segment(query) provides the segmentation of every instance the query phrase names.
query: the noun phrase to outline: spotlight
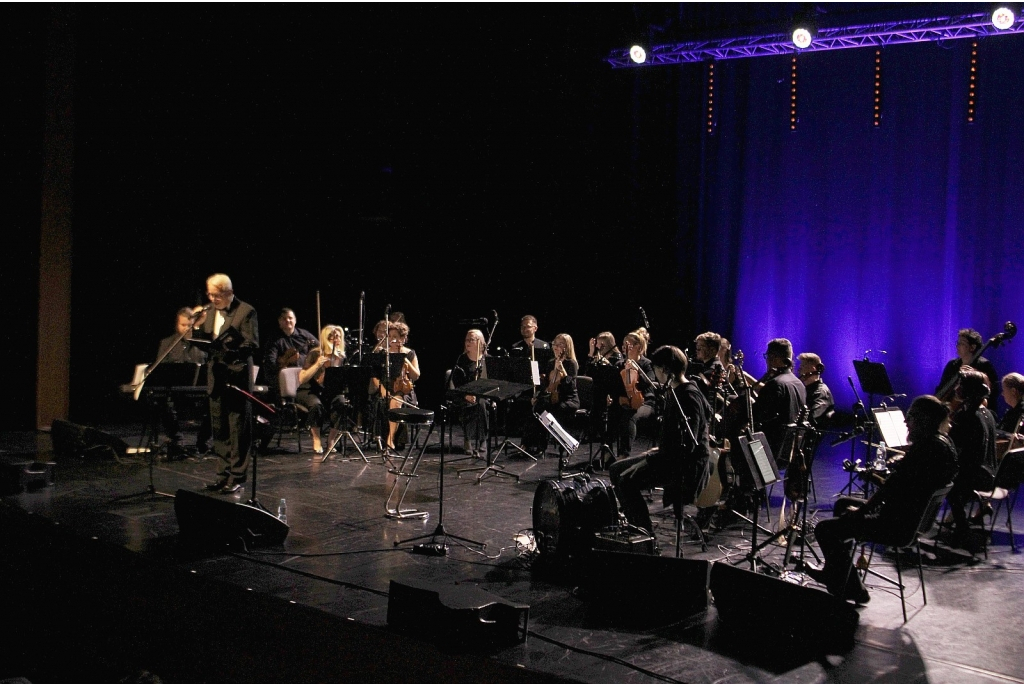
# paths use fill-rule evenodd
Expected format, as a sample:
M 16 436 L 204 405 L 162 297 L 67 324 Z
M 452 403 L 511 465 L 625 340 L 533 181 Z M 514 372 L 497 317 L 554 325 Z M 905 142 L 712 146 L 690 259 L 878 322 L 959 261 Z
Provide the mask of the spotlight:
M 646 53 L 643 47 L 634 44 L 629 50 L 630 57 L 634 63 L 641 64 L 646 61 Z
M 999 7 L 992 13 L 992 23 L 995 28 L 1001 30 L 1009 29 L 1013 24 L 1015 20 L 1014 13 L 1012 9 L 1005 7 Z
M 810 46 L 813 39 L 813 34 L 811 29 L 802 26 L 795 29 L 792 35 L 792 39 L 795 46 L 799 49 L 804 49 Z

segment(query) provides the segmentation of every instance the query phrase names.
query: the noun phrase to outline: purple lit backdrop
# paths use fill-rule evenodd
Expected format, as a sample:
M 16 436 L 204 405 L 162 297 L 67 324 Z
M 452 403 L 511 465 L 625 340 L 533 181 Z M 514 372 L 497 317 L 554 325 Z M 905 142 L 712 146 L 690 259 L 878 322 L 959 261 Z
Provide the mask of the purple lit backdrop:
M 1024 325 L 1024 306 L 1019 289 L 1024 144 L 1018 127 L 1024 106 L 1024 42 L 1015 37 L 989 39 L 980 44 L 978 122 L 966 124 L 970 41 L 888 47 L 883 54 L 884 124 L 876 131 L 871 124 L 874 49 L 809 54 L 799 57 L 799 130 L 789 131 L 789 57 L 720 62 L 717 71 L 717 130 L 706 142 L 706 173 L 700 236 L 704 248 L 700 265 L 699 300 L 707 303 L 707 326 L 727 333 L 747 352 L 750 369 L 757 376 L 765 369 L 760 354 L 769 338 L 783 336 L 792 339 L 796 353 L 813 350 L 824 356 L 828 381 L 841 408 L 848 409 L 855 399 L 845 377 L 854 374 L 851 361 L 870 349 L 888 351 L 871 359 L 885 361 L 896 390 L 912 396 L 933 391 L 944 363 L 954 355 L 955 330 L 970 325 L 989 339 L 1009 320 Z M 1000 373 L 1024 369 L 1024 335 L 988 355 Z

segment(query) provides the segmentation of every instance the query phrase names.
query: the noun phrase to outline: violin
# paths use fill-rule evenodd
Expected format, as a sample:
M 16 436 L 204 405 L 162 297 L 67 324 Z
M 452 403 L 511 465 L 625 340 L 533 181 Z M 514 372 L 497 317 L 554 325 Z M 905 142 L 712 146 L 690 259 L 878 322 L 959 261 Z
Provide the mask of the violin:
M 625 396 L 619 398 L 620 404 L 628 407 L 634 410 L 638 410 L 644 403 L 645 397 L 638 387 L 640 376 L 639 370 L 635 361 L 627 358 L 623 368 L 620 372 L 626 392 Z
M 567 373 L 564 368 L 561 357 L 557 357 L 553 368 L 549 375 L 549 381 L 547 391 L 550 396 L 550 402 L 556 405 L 559 401 L 558 389 L 562 379 L 566 377 Z

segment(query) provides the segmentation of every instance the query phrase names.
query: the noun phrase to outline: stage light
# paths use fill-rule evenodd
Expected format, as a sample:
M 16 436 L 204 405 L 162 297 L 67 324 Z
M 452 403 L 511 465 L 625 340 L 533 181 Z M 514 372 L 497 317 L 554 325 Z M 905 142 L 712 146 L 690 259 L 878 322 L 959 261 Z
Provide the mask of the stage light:
M 1014 12 L 1010 8 L 1004 7 L 999 7 L 992 13 L 992 23 L 994 27 L 1000 30 L 1005 30 L 1011 28 L 1015 20 Z
M 633 62 L 637 64 L 643 64 L 646 60 L 646 53 L 643 47 L 634 44 L 630 49 L 629 54 Z
M 804 49 L 810 46 L 813 39 L 813 34 L 810 28 L 803 27 L 797 27 L 792 34 L 792 39 L 795 46 L 799 49 Z

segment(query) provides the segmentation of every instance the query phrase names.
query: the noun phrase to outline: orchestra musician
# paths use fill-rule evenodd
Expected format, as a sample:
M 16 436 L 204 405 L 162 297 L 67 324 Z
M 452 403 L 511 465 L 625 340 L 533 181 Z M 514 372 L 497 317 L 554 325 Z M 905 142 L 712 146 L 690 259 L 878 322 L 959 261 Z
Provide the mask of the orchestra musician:
M 244 396 L 228 387 L 232 385 L 251 393 L 253 386 L 253 355 L 259 346 L 258 323 L 255 308 L 235 297 L 230 277 L 219 272 L 206 280 L 207 295 L 211 303 L 209 307 L 198 307 L 193 310 L 197 315 L 193 328 L 193 337 L 211 341 L 208 375 L 209 406 L 215 453 L 219 459 L 218 480 L 208 485 L 207 489 L 229 494 L 238 491 L 247 479 L 248 458 L 252 439 L 251 405 Z
M 550 345 L 554 354 L 554 362 L 546 378 L 546 389 L 533 400 L 535 415 L 547 410 L 564 427 L 580 407 L 576 381 L 579 366 L 577 361 L 572 338 L 567 333 L 557 334 Z M 534 454 L 543 454 L 547 447 L 549 434 L 539 421 L 527 422 L 522 441 L 525 449 Z
M 327 416 L 324 406 L 324 383 L 327 368 L 341 367 L 345 361 L 345 350 L 344 331 L 340 326 L 327 325 L 321 331 L 319 344 L 306 354 L 302 369 L 299 374 L 299 386 L 295 399 L 296 404 L 305 407 L 308 412 L 307 421 L 312 439 L 314 452 L 319 455 L 324 453 L 321 438 L 321 430 Z M 347 415 L 347 401 L 342 393 L 330 399 L 330 414 L 331 428 L 327 439 L 332 445 L 336 440 L 341 419 Z
M 957 457 L 953 442 L 939 431 L 947 416 L 947 409 L 935 396 L 923 395 L 913 401 L 906 416 L 910 445 L 904 457 L 893 465 L 891 474 L 869 499 L 844 497 L 835 502 L 834 518 L 823 520 L 814 527 L 815 537 L 823 553 L 825 565 L 819 570 L 806 565 L 806 573 L 826 586 L 831 594 L 838 596 L 846 589 L 845 598 L 864 604 L 871 598 L 856 571 L 850 571 L 852 548 L 849 541 L 883 533 L 899 525 L 909 517 L 916 521 L 934 492 L 950 483 L 957 473 Z
M 618 458 L 626 458 L 630 456 L 637 433 L 638 422 L 655 416 L 655 400 L 654 371 L 650 361 L 645 355 L 649 341 L 649 333 L 642 327 L 625 335 L 622 346 L 624 357 L 620 370 L 620 374 L 623 381 L 619 396 L 612 402 L 612 421 L 618 430 Z
M 511 346 L 510 356 L 515 357 L 519 357 L 534 358 L 536 351 L 541 350 L 547 351 L 551 349 L 551 345 L 547 342 L 535 337 L 538 329 L 537 319 L 531 315 L 526 315 L 522 317 L 520 325 L 520 332 L 522 339 L 518 341 Z M 541 369 L 542 373 L 546 372 L 546 369 Z
M 984 344 L 982 336 L 977 330 L 970 328 L 963 328 L 958 331 L 956 346 L 957 357 L 953 358 L 945 365 L 938 385 L 936 389 L 936 394 L 956 379 L 958 372 L 963 368 L 972 366 L 983 373 L 988 379 L 988 384 L 991 390 L 987 405 L 994 410 L 998 397 L 998 376 L 995 368 L 991 361 L 984 357 L 980 357 L 972 364 L 974 357 Z M 952 400 L 952 393 L 940 398 L 944 401 Z
M 808 419 L 812 426 L 820 429 L 826 427 L 835 413 L 835 405 L 832 393 L 822 379 L 824 365 L 819 355 L 807 351 L 797 356 L 798 364 L 797 373 L 798 377 L 805 387 L 806 399 L 806 405 L 808 409 Z
M 180 363 L 203 364 L 207 361 L 207 354 L 197 345 L 192 344 L 193 309 L 184 306 L 176 312 L 176 332 L 160 341 L 156 359 L 163 359 L 162 363 Z M 167 458 L 173 460 L 184 458 L 186 454 L 181 445 L 183 437 L 178 419 L 176 403 L 184 399 L 168 396 L 162 401 L 161 414 L 164 431 L 168 437 Z M 210 426 L 208 413 L 204 411 L 195 449 L 199 455 L 209 450 Z
M 413 384 L 419 379 L 421 374 L 417 355 L 414 350 L 406 346 L 410 330 L 407 324 L 399 322 L 389 322 L 387 328 L 388 353 L 402 353 L 406 356 L 402 363 L 402 367 L 387 394 L 389 398 L 388 409 L 396 409 L 407 405 L 416 407 L 417 401 Z M 388 421 L 387 448 L 396 449 L 396 432 L 399 425 L 395 422 Z
M 765 355 L 767 370 L 754 389 L 757 396 L 752 408 L 755 427 L 764 433 L 773 454 L 781 466 L 788 464 L 788 455 L 781 455 L 781 449 L 788 425 L 795 422 L 801 409 L 806 403 L 806 390 L 804 384 L 793 374 L 793 354 L 791 342 L 785 338 L 777 338 L 769 341 Z
M 267 348 L 264 357 L 264 367 L 269 371 L 268 376 L 274 377 L 275 381 L 277 372 L 283 368 L 292 367 L 303 367 L 307 353 L 318 346 L 319 342 L 311 332 L 297 327 L 297 320 L 294 310 L 286 307 L 280 310 L 278 321 L 281 334 L 274 339 Z
M 947 499 L 954 522 L 953 533 L 953 544 L 963 545 L 968 541 L 969 523 L 965 507 L 973 499 L 975 490 L 990 490 L 993 484 L 996 467 L 995 449 L 996 433 L 995 418 L 985 405 L 990 394 L 986 375 L 977 369 L 961 369 L 955 397 L 961 403 L 950 418 L 949 436 L 957 448 L 959 471 Z M 982 508 L 981 516 L 991 513 L 991 505 Z
M 593 366 L 619 366 L 623 359 L 622 354 L 617 346 L 614 335 L 608 331 L 603 331 L 589 341 L 589 351 L 587 368 L 588 370 Z
M 479 400 L 476 396 L 467 394 L 454 403 L 456 412 L 464 433 L 464 452 L 478 454 L 488 435 L 488 414 L 485 400 Z M 486 344 L 483 333 L 478 329 L 470 329 L 466 334 L 464 341 L 464 350 L 457 360 L 452 370 L 451 384 L 454 389 L 471 382 L 486 377 Z
M 1021 401 L 1024 396 L 1024 375 L 1014 372 L 1004 376 L 1002 380 L 1002 396 L 1008 407 L 998 426 L 998 437 L 1006 439 L 1012 439 L 1017 447 L 1024 441 L 1024 435 L 1021 435 L 1021 423 L 1024 418 L 1024 402 Z
M 612 380 L 617 377 L 617 369 L 622 365 L 623 355 L 616 343 L 614 335 L 609 331 L 602 331 L 590 340 L 588 360 L 583 374 L 593 379 L 591 422 L 595 435 L 600 435 L 602 444 L 608 444 L 608 422 L 609 408 L 613 397 L 617 397 L 617 383 Z
M 627 520 L 648 532 L 653 530 L 647 503 L 642 494 L 643 490 L 658 487 L 664 487 L 664 505 L 691 504 L 708 482 L 708 427 L 711 416 L 711 407 L 696 384 L 686 378 L 688 361 L 684 352 L 676 347 L 662 346 L 655 351 L 650 361 L 656 380 L 668 388 L 666 406 L 657 447 L 635 457 L 622 456 L 610 466 L 609 475 Z

